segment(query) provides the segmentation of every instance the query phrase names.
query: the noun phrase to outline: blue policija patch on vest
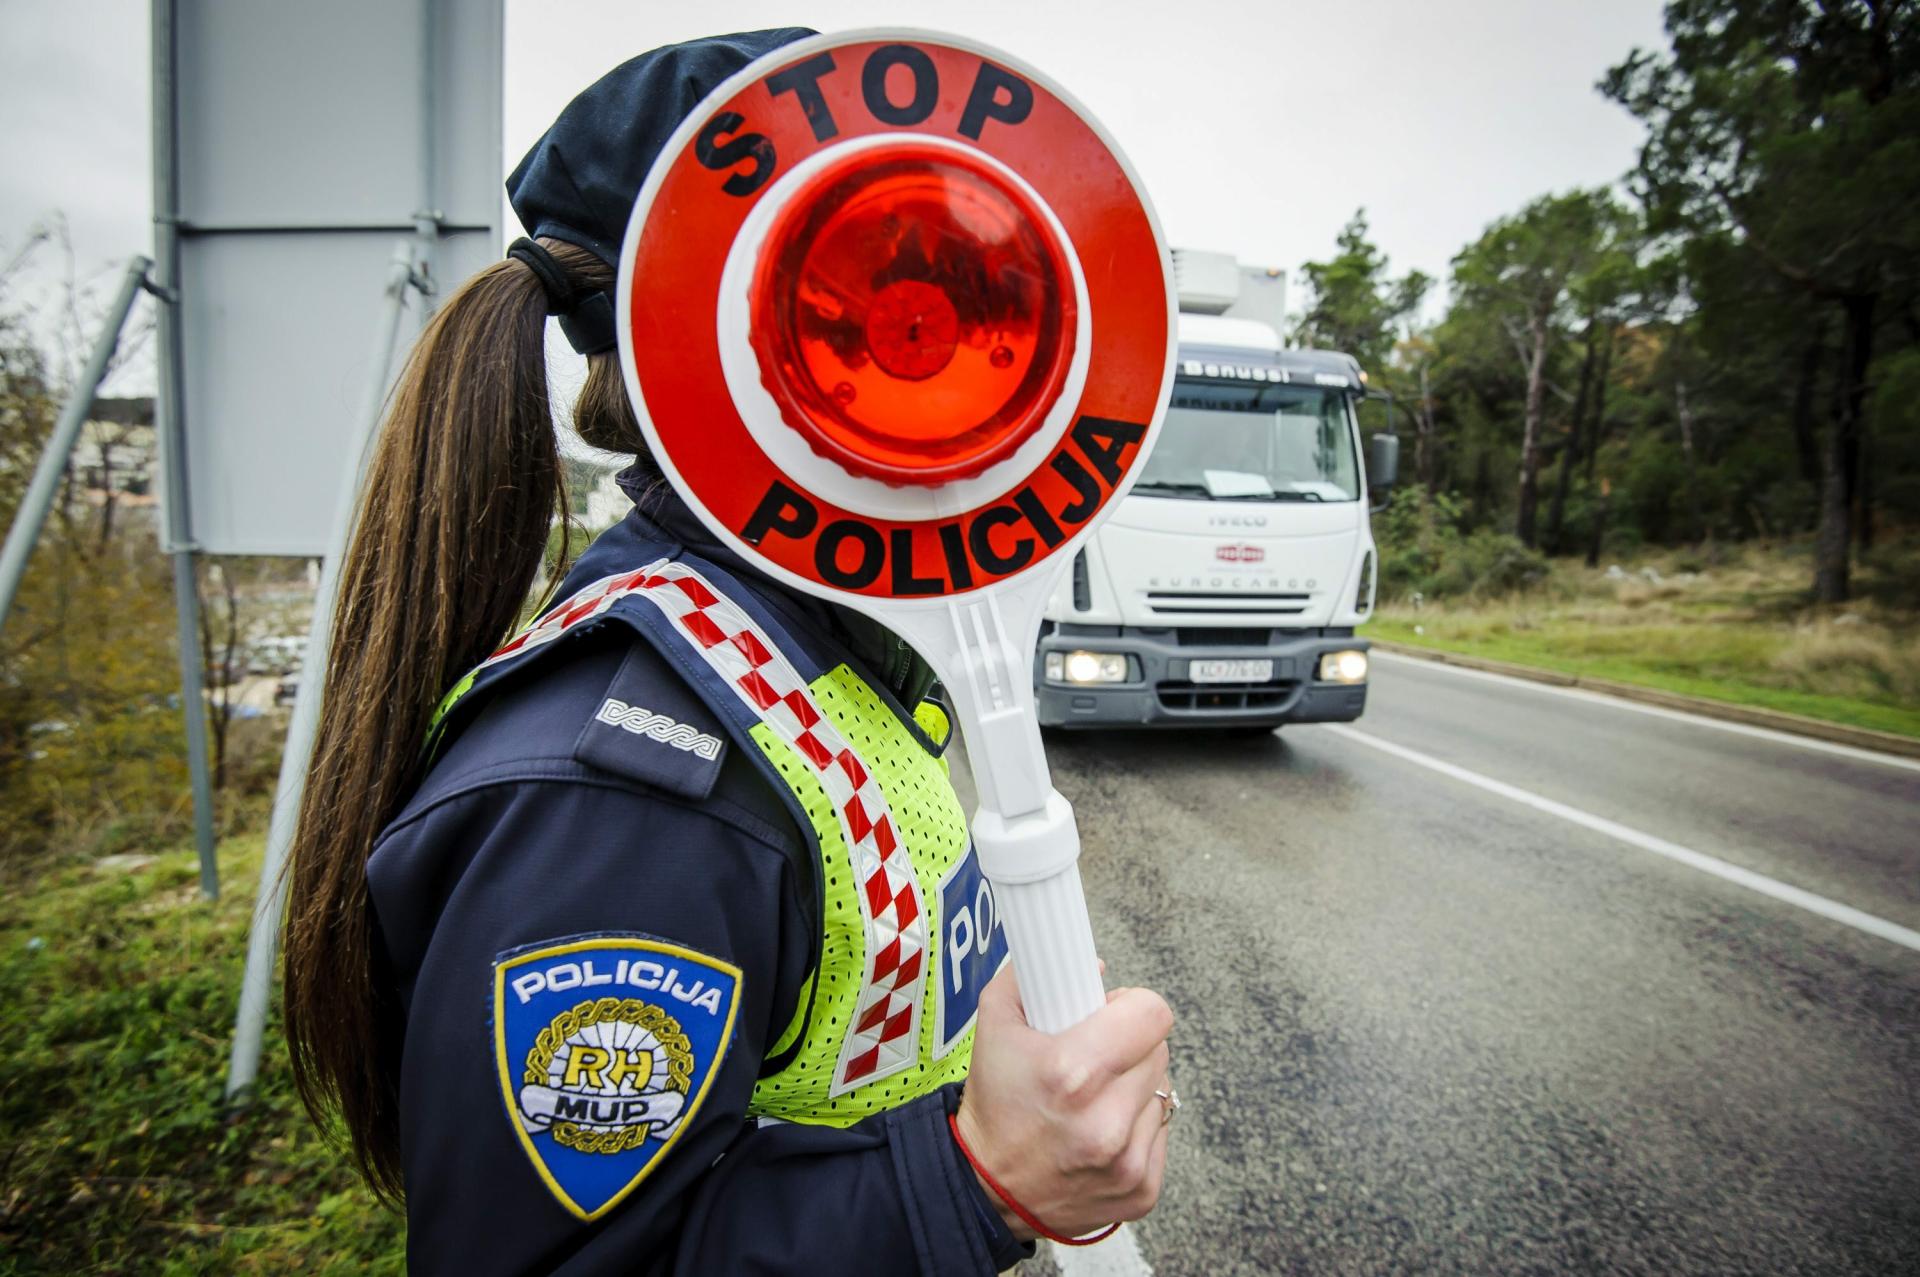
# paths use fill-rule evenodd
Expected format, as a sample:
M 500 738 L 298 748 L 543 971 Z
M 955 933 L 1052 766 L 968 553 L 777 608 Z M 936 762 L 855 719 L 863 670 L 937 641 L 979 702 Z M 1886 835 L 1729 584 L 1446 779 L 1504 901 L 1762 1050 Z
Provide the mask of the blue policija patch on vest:
M 949 1054 L 976 1019 L 981 991 L 999 970 L 1009 953 L 1008 942 L 994 900 L 992 884 L 984 877 L 976 851 L 970 842 L 965 856 L 952 867 L 941 883 L 942 929 L 938 968 L 938 1015 L 934 1058 Z
M 598 1219 L 630 1193 L 664 1157 L 693 1119 L 724 1056 L 731 1035 L 741 976 L 738 967 L 676 945 L 634 935 L 594 935 L 557 940 L 500 955 L 494 963 L 493 1022 L 497 1069 L 509 1118 L 536 1171 L 561 1204 L 583 1221 Z

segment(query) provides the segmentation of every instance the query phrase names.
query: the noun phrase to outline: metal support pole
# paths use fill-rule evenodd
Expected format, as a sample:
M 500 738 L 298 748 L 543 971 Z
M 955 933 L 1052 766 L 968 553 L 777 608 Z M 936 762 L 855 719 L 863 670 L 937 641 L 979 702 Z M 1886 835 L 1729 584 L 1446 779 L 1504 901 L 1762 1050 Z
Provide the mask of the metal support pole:
M 396 245 L 386 286 L 387 306 L 383 309 L 363 414 L 364 430 L 352 464 L 343 475 L 305 651 L 297 697 L 288 727 L 252 921 L 225 1094 L 228 1103 L 242 1103 L 256 1078 L 286 897 L 286 863 L 292 844 L 321 705 L 341 565 L 350 541 L 357 503 L 385 399 L 387 383 L 408 289 L 422 282 L 415 272 L 415 245 L 404 240 Z
M 44 526 L 77 437 L 88 416 L 135 299 L 145 283 L 152 262 L 144 257 L 133 258 L 79 381 L 75 385 L 51 435 L 0 552 L 0 629 L 3 629 L 29 557 Z
M 162 550 L 172 557 L 182 704 L 202 896 L 211 901 L 219 896 L 199 603 L 188 512 L 180 323 L 180 268 L 174 36 L 177 0 L 154 0 L 152 25 L 154 202 L 157 347 L 156 439 L 160 476 Z
M 420 200 L 413 217 L 418 242 L 414 267 L 415 285 L 421 292 L 423 317 L 432 313 L 440 272 L 439 244 L 442 232 L 442 213 L 438 197 L 439 129 L 438 111 L 439 91 L 440 5 L 437 0 L 423 0 L 421 7 L 421 136 Z
M 183 704 L 199 872 L 199 887 L 202 898 L 211 902 L 219 897 L 219 876 L 213 822 L 214 809 L 200 630 L 200 610 L 194 554 L 186 549 L 171 555 Z

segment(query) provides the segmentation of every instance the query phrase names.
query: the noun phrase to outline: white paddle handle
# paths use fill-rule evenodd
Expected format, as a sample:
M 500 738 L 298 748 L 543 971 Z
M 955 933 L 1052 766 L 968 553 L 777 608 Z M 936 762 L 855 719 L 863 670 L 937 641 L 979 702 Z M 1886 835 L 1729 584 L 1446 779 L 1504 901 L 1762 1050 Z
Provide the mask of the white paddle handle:
M 973 841 L 1005 927 L 1028 1021 L 1043 1032 L 1060 1032 L 1104 1006 L 1105 996 L 1077 863 L 1080 846 L 1072 805 L 1052 787 L 1036 714 L 1032 687 L 1034 638 L 1042 605 L 1060 570 L 1032 573 L 982 597 L 950 602 L 938 613 L 902 616 L 894 622 L 938 670 L 954 701 L 980 800 L 972 825 Z
M 1008 937 L 1026 1016 L 1034 1027 L 1048 1033 L 1061 1032 L 1100 1009 L 1105 1000 L 1092 931 L 1077 864 L 1079 843 L 1071 804 L 1049 785 L 1041 809 L 1009 818 L 990 806 L 985 788 L 973 825 L 973 839 Z M 1026 716 L 1037 747 L 1039 734 L 1030 712 Z

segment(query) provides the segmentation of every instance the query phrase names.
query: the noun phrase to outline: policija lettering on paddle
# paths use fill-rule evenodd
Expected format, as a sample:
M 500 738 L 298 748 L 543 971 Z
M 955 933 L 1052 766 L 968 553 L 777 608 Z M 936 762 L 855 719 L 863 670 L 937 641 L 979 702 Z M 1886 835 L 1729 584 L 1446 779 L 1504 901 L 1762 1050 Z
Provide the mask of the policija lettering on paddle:
M 777 479 L 770 482 L 747 518 L 732 530 L 758 549 L 771 538 L 786 539 L 810 555 L 821 580 L 839 588 L 862 592 L 882 582 L 893 596 L 934 596 L 968 590 L 1023 570 L 1041 547 L 1056 548 L 1097 512 L 1127 471 L 1128 450 L 1141 444 L 1146 424 L 1081 414 L 1044 466 L 1062 482 L 1045 495 L 1031 482 L 963 518 L 927 525 L 895 525 L 840 510 L 825 521 L 814 499 Z M 878 124 L 897 127 L 926 124 L 940 100 L 940 74 L 932 58 L 915 46 L 891 43 L 871 50 L 860 67 L 860 101 Z M 772 139 L 737 110 L 714 114 L 694 139 L 695 158 L 706 168 L 726 175 L 719 189 L 734 197 L 750 197 L 778 173 L 781 161 Z M 1032 111 L 1033 89 L 1021 78 L 982 58 L 953 131 L 975 143 L 990 124 L 1019 129 Z M 821 82 L 846 72 L 828 51 L 769 76 L 764 85 L 777 105 L 786 101 L 802 112 L 816 142 L 829 141 L 841 131 Z M 888 87 L 896 68 L 904 70 L 912 92 L 903 103 Z

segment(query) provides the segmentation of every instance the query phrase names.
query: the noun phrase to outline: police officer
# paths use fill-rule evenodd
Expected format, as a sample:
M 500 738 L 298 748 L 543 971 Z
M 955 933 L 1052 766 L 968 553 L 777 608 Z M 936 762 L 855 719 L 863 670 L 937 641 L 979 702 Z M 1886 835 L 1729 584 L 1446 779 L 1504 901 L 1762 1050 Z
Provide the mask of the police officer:
M 299 1092 L 318 1117 L 337 1113 L 375 1191 L 406 1202 L 410 1266 L 419 1272 L 983 1272 L 1010 1266 L 1038 1235 L 1075 1237 L 1147 1212 L 1158 1195 L 1171 1110 L 1165 1002 L 1146 990 L 1123 990 L 1073 1031 L 1050 1038 L 1025 1025 L 1002 935 L 941 756 L 950 730 L 923 660 L 877 624 L 775 585 L 714 541 L 650 465 L 620 379 L 610 298 L 623 228 L 647 170 L 680 120 L 721 80 L 806 31 L 787 29 L 689 42 L 630 60 L 576 99 L 508 180 L 512 204 L 532 235 L 445 302 L 410 358 L 381 434 L 343 579 L 322 715 L 296 841 L 286 948 L 286 1018 Z M 637 455 L 620 480 L 636 508 L 585 552 L 535 621 L 513 631 L 544 554 L 561 475 L 544 371 L 544 324 L 551 313 L 590 366 L 573 422 L 589 443 Z

